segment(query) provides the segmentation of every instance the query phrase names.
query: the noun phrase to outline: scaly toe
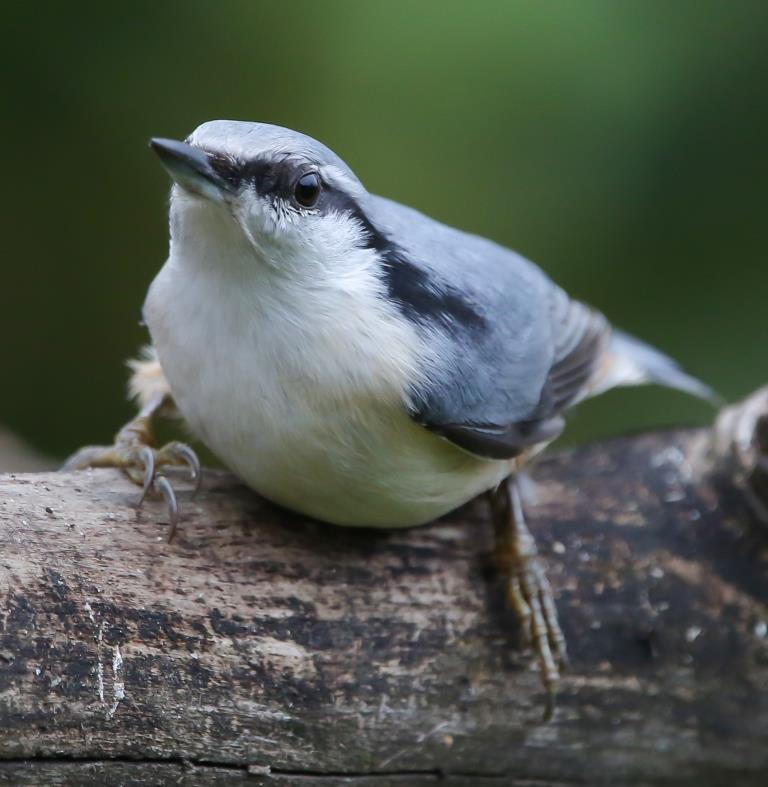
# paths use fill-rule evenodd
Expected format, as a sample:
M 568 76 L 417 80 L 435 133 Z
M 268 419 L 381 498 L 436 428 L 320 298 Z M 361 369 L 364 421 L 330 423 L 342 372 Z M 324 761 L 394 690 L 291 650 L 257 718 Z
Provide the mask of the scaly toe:
M 128 460 L 124 452 L 116 446 L 87 446 L 79 449 L 64 462 L 59 470 L 66 472 L 101 467 L 124 467 Z
M 541 679 L 546 695 L 546 699 L 543 720 L 548 722 L 554 714 L 556 690 L 560 677 L 560 668 L 566 664 L 565 640 L 560 627 L 551 588 L 543 567 L 536 557 L 528 557 L 510 578 L 510 586 L 516 583 L 523 604 L 528 607 L 528 613 L 526 617 L 521 616 L 521 621 L 526 625 L 529 641 L 536 655 L 539 666 Z M 520 615 L 520 601 L 513 606 Z
M 146 427 L 140 419 L 136 419 L 121 430 L 113 446 L 89 446 L 80 449 L 64 463 L 62 470 L 77 470 L 95 467 L 114 467 L 122 469 L 131 481 L 142 488 L 138 503 L 139 508 L 151 493 L 158 493 L 165 501 L 168 508 L 170 527 L 168 542 L 172 540 L 176 533 L 179 520 L 179 508 L 176 493 L 169 479 L 159 470 L 168 466 L 180 466 L 188 469 L 190 480 L 194 483 L 193 496 L 200 490 L 202 479 L 202 472 L 200 462 L 194 450 L 182 442 L 172 442 L 156 450 L 142 440 L 151 439 L 146 433 Z
M 532 614 L 531 607 L 526 598 L 522 588 L 519 576 L 512 574 L 508 577 L 507 586 L 507 602 L 517 617 L 520 629 L 520 635 L 523 646 L 527 647 L 532 644 Z

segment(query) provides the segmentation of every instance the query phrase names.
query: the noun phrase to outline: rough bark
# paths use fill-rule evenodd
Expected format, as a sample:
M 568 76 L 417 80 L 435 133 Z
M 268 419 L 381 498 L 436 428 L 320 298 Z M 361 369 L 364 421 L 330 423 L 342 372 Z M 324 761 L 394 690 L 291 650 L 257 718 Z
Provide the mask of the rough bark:
M 652 433 L 594 445 L 542 460 L 535 469 L 536 500 L 528 505 L 529 521 L 549 569 L 571 655 L 553 722 L 541 725 L 543 695 L 529 652 L 521 651 L 493 569 L 488 511 L 481 499 L 432 526 L 390 533 L 339 529 L 313 523 L 268 504 L 224 474 L 211 472 L 198 500 L 181 496 L 183 519 L 176 542 L 166 544 L 163 505 L 153 501 L 136 511 L 136 490 L 115 471 L 0 476 L 0 782 L 19 784 L 276 784 L 623 785 L 763 785 L 768 767 L 768 533 L 763 523 L 768 499 L 768 393 L 720 415 L 716 429 Z

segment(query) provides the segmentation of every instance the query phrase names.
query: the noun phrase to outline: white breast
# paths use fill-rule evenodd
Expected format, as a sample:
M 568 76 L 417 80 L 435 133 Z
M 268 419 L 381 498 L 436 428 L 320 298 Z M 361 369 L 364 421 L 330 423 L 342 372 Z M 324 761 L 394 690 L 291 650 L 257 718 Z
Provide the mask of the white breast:
M 405 526 L 432 520 L 499 482 L 509 471 L 509 463 L 478 460 L 412 422 L 405 410 L 409 385 L 429 364 L 429 357 L 415 330 L 380 298 L 378 280 L 364 264 L 355 265 L 348 278 L 314 276 L 311 282 L 263 271 L 262 278 L 231 263 L 231 256 L 244 250 L 217 245 L 215 249 L 198 247 L 199 260 L 179 259 L 173 254 L 153 282 L 144 309 L 153 342 L 179 408 L 195 434 L 248 484 L 273 501 L 326 521 L 344 525 Z

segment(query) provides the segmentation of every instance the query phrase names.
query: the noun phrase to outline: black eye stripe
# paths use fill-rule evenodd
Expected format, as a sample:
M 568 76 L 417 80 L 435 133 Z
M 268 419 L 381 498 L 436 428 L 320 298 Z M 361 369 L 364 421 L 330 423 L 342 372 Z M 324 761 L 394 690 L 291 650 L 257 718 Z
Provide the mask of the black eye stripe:
M 299 168 L 286 166 L 286 162 L 276 162 L 257 158 L 245 162 L 232 157 L 213 151 L 206 151 L 212 167 L 220 176 L 237 189 L 253 186 L 258 192 L 267 196 L 287 196 L 290 192 L 289 186 L 293 178 L 289 177 L 288 169 L 296 173 Z
M 287 158 L 277 161 L 257 158 L 244 162 L 208 150 L 211 164 L 218 174 L 237 189 L 252 187 L 262 196 L 285 201 L 296 207 L 313 207 L 317 202 L 324 185 L 317 171 L 307 161 Z
M 210 163 L 215 172 L 227 182 L 234 186 L 239 187 L 241 179 L 241 168 L 238 162 L 233 158 L 223 155 L 211 152 L 207 152 Z
M 360 213 L 356 200 L 342 189 L 335 187 L 322 178 L 315 165 L 305 159 L 286 157 L 279 160 L 260 158 L 244 161 L 212 151 L 206 151 L 209 155 L 212 167 L 236 189 L 254 188 L 258 194 L 271 199 L 285 202 L 287 207 L 297 210 L 306 208 L 295 200 L 295 188 L 298 181 L 309 174 L 314 174 L 320 182 L 320 196 L 312 207 L 314 211 L 323 214 L 335 213 L 348 215 L 359 221 Z

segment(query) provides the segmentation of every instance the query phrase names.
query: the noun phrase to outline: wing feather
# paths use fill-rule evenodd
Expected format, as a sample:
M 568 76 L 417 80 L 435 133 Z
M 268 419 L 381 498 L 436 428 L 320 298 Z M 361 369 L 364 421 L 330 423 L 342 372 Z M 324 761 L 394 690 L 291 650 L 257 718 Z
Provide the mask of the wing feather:
M 603 315 L 581 303 L 568 299 L 561 290 L 555 289 L 555 301 L 552 305 L 553 359 L 544 379 L 538 404 L 527 417 L 507 423 L 424 423 L 428 428 L 473 454 L 494 459 L 505 459 L 517 456 L 531 446 L 552 441 L 562 432 L 565 422 L 561 414 L 587 395 L 596 372 L 600 367 L 611 339 L 611 327 Z
M 532 263 L 521 256 L 490 241 L 455 230 L 392 201 L 370 195 L 365 205 L 366 226 L 374 247 L 385 261 L 382 270 L 390 297 L 425 336 L 425 343 L 436 351 L 428 378 L 420 381 L 410 393 L 410 414 L 417 422 L 475 455 L 497 459 L 513 458 L 532 446 L 553 440 L 564 427 L 563 412 L 586 397 L 617 385 L 629 385 L 652 381 L 705 397 L 713 397 L 710 389 L 684 373 L 667 356 L 618 331 L 613 332 L 604 315 L 571 298 Z
M 571 299 L 542 270 L 522 256 L 491 241 L 450 228 L 392 201 L 371 196 L 365 205 L 366 231 L 383 262 L 382 275 L 390 298 L 424 335 L 436 354 L 428 379 L 421 381 L 411 393 L 411 415 L 418 422 L 474 454 L 496 458 L 514 457 L 530 446 L 554 439 L 564 427 L 562 411 L 582 397 L 592 371 L 598 364 L 610 330 L 602 315 Z

